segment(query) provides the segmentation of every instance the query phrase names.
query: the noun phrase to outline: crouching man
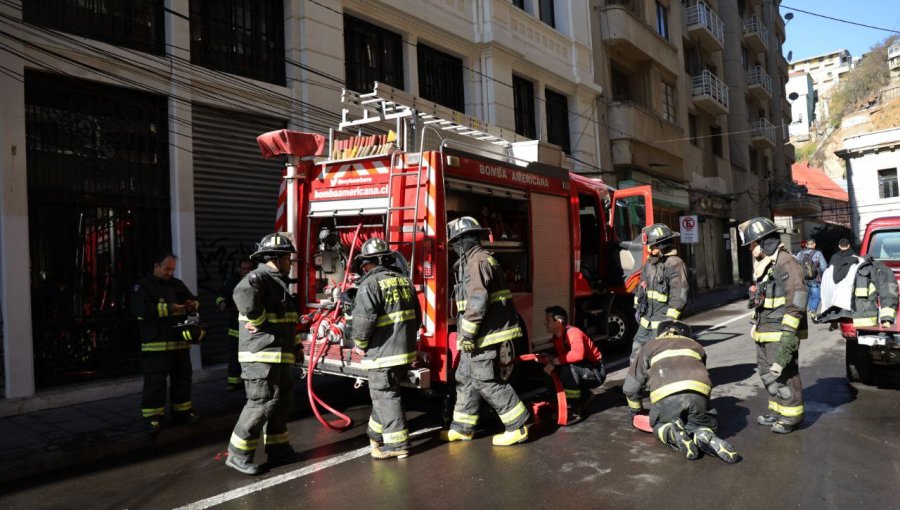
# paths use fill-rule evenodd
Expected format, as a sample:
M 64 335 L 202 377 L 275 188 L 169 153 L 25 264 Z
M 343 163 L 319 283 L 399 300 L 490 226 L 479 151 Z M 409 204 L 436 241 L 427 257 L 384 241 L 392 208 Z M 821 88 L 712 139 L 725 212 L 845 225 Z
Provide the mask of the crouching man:
M 702 451 L 718 457 L 728 463 L 736 463 L 740 457 L 731 445 L 715 435 L 717 424 L 715 416 L 709 409 L 709 398 L 711 391 L 711 382 L 705 365 L 706 355 L 701 345 L 691 338 L 690 326 L 678 321 L 663 321 L 659 327 L 659 336 L 641 347 L 630 367 L 623 387 L 632 417 L 641 411 L 641 397 L 649 386 L 650 402 L 649 423 L 659 440 L 674 450 L 679 451 L 690 460 L 697 459 Z
M 588 335 L 578 328 L 568 324 L 568 315 L 565 309 L 559 306 L 552 306 L 545 309 L 545 324 L 548 332 L 552 334 L 555 354 L 549 361 L 545 369 L 550 373 L 555 371 L 564 387 L 569 416 L 575 422 L 584 414 L 584 410 L 593 395 L 592 390 L 602 385 L 606 377 L 605 369 L 600 351 Z

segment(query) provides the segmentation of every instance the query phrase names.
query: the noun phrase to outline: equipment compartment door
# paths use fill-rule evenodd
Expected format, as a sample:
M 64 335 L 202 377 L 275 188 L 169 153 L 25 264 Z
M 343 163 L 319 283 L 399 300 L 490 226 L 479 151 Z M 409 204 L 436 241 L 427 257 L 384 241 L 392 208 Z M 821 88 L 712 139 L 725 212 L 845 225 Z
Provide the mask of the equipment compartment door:
M 533 268 L 532 276 L 533 304 L 530 317 L 526 316 L 523 310 L 519 310 L 526 322 L 530 320 L 529 335 L 534 351 L 549 343 L 550 335 L 546 331 L 544 311 L 547 307 L 557 305 L 571 310 L 572 283 L 570 227 L 567 198 L 534 193 L 530 198 L 532 224 Z
M 611 265 L 610 277 L 616 279 L 621 278 L 622 283 L 628 283 L 629 277 L 641 270 L 646 255 L 642 241 L 642 229 L 654 223 L 651 187 L 646 185 L 622 190 L 615 191 L 613 197 L 614 206 L 611 212 L 610 225 L 613 231 L 614 238 L 618 243 L 618 248 L 612 248 L 617 252 L 617 256 L 611 259 Z M 618 261 L 618 268 L 614 263 Z

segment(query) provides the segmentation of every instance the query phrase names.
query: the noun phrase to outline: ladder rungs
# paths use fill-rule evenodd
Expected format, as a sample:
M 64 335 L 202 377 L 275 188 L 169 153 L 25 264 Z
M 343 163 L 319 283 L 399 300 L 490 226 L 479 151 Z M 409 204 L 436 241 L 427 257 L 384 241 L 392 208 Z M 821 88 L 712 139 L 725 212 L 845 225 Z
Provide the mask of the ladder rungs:
M 391 211 L 414 210 L 415 206 L 404 206 L 400 207 L 389 207 L 388 209 L 389 213 Z
M 421 172 L 419 171 L 412 171 L 410 172 L 395 172 L 390 174 L 391 177 L 395 177 L 408 176 L 421 174 Z

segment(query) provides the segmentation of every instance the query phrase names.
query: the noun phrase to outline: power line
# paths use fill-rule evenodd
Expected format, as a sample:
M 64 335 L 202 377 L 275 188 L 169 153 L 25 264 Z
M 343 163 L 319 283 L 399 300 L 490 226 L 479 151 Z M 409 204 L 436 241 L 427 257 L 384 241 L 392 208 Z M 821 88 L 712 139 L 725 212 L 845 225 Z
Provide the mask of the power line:
M 900 31 L 866 24 L 830 16 L 801 9 L 784 4 L 781 4 L 781 7 L 787 9 L 830 20 L 871 29 L 878 30 L 895 34 L 900 34 Z

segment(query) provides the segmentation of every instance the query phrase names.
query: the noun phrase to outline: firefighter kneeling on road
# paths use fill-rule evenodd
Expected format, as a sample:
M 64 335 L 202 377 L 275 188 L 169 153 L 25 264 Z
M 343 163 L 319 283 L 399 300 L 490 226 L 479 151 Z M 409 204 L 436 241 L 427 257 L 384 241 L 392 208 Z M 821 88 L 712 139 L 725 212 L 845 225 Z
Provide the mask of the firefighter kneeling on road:
M 368 382 L 372 406 L 367 432 L 372 447 L 371 456 L 376 459 L 405 458 L 409 453 L 409 435 L 400 393 L 400 382 L 405 380 L 410 364 L 417 359 L 417 332 L 421 324 L 422 316 L 416 292 L 409 278 L 392 265 L 395 255 L 384 240 L 374 237 L 364 243 L 356 260 L 365 274 L 357 283 L 358 290 L 353 301 L 351 337 L 356 347 L 365 352 L 361 365 L 368 370 Z
M 606 377 L 605 369 L 600 351 L 588 335 L 578 328 L 568 324 L 568 315 L 565 309 L 559 306 L 552 306 L 545 309 L 545 323 L 547 331 L 553 335 L 552 340 L 555 354 L 544 367 L 549 372 L 556 372 L 564 388 L 568 409 L 568 415 L 573 422 L 580 418 L 593 395 L 592 390 L 602 385 Z
M 780 235 L 781 230 L 769 218 L 757 217 L 738 225 L 744 247 L 750 245 L 754 259 L 754 284 L 750 289 L 751 300 L 748 306 L 754 310 L 751 336 L 756 343 L 758 371 L 764 386 L 770 396 L 768 408 L 770 412 L 758 417 L 757 422 L 761 425 L 770 427 L 773 432 L 784 434 L 794 431 L 803 420 L 804 409 L 798 359 L 800 339 L 807 337 L 807 318 L 808 290 L 804 279 L 802 266 L 786 249 L 782 243 Z
M 717 420 L 708 407 L 711 390 L 711 382 L 705 365 L 706 355 L 701 345 L 691 338 L 690 326 L 678 321 L 663 321 L 659 326 L 659 336 L 639 349 L 635 359 L 630 366 L 622 389 L 628 400 L 630 413 L 633 418 L 641 409 L 641 399 L 645 389 L 649 387 L 651 404 L 649 416 L 649 422 L 660 441 L 692 460 L 697 459 L 702 451 L 718 457 L 728 463 L 736 463 L 740 456 L 731 445 L 715 435 Z
M 257 250 L 250 258 L 262 263 L 237 284 L 232 297 L 239 313 L 239 359 L 245 384 L 247 400 L 231 436 L 226 464 L 244 474 L 255 475 L 262 471 L 262 467 L 252 462 L 260 435 L 265 425 L 264 441 L 268 467 L 291 463 L 300 460 L 288 441 L 287 421 L 293 402 L 292 366 L 296 362 L 302 362 L 303 354 L 296 332 L 298 317 L 298 304 L 289 289 L 288 277 L 291 265 L 291 254 L 295 251 L 291 240 L 283 234 L 275 233 L 264 237 L 257 246 Z
M 515 341 L 524 336 L 505 279 L 505 275 L 496 259 L 481 247 L 480 240 L 485 231 L 473 217 L 462 217 L 448 223 L 448 240 L 459 256 L 455 294 L 459 313 L 457 322 L 458 334 L 459 361 L 455 375 L 457 394 L 451 428 L 441 432 L 440 437 L 446 441 L 467 441 L 472 439 L 479 416 L 480 403 L 483 398 L 495 409 L 506 429 L 504 433 L 495 435 L 492 440 L 493 445 L 506 446 L 527 441 L 529 431 L 525 425 L 530 415 L 512 387 L 499 377 L 499 345 L 507 341 Z
M 635 292 L 635 308 L 638 313 L 639 328 L 634 338 L 630 360 L 634 360 L 637 352 L 641 347 L 656 336 L 659 324 L 665 320 L 679 319 L 687 301 L 689 285 L 685 263 L 678 256 L 673 244 L 679 233 L 673 231 L 666 225 L 658 223 L 643 228 L 643 241 L 650 251 L 650 255 L 642 268 L 641 281 Z

